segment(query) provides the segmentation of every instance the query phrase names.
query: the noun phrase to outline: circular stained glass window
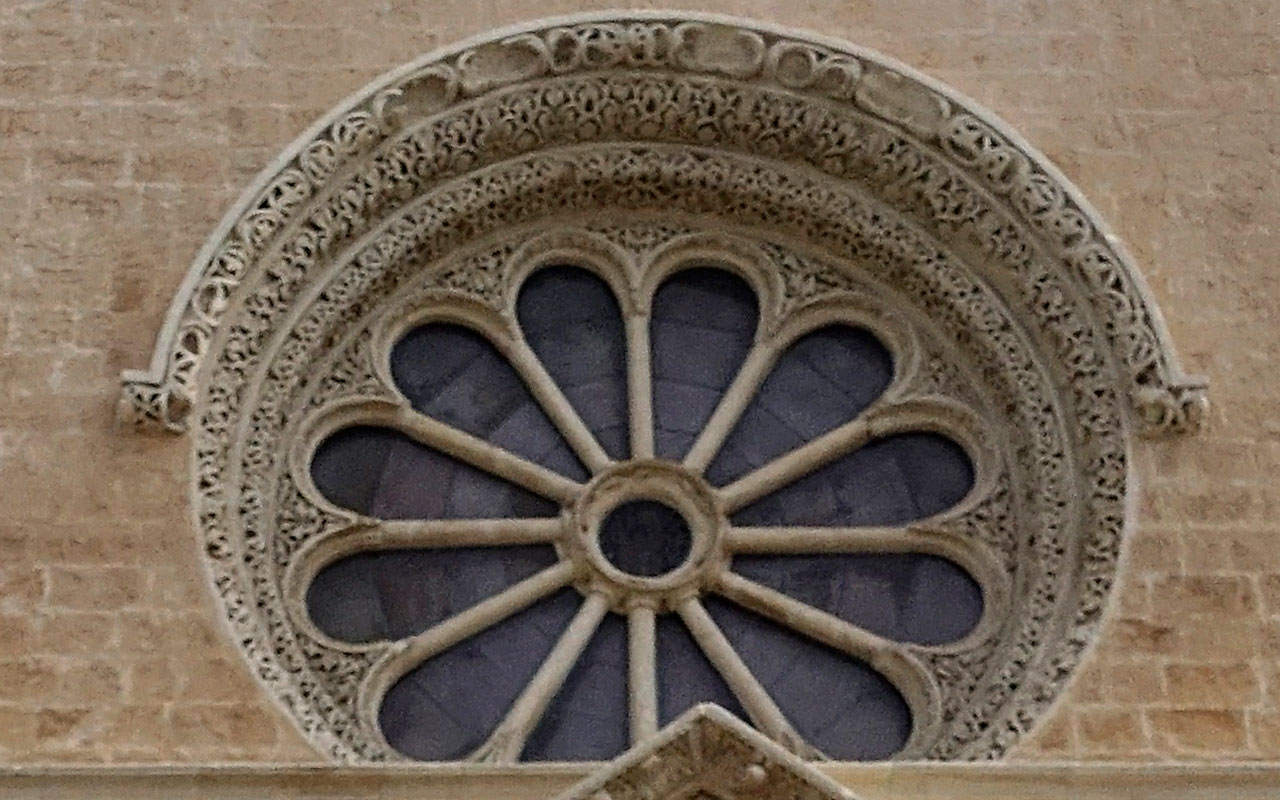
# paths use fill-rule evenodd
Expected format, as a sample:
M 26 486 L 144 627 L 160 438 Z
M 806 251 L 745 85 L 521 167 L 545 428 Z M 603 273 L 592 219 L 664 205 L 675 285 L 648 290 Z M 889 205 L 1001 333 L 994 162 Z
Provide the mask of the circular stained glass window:
M 718 702 L 795 751 L 811 757 L 985 760 L 1006 754 L 1055 701 L 1102 625 L 1132 514 L 1128 485 L 1132 435 L 1195 431 L 1205 410 L 1204 382 L 1183 373 L 1139 274 L 1076 190 L 1012 131 L 966 99 L 872 51 L 754 22 L 666 11 L 538 21 L 434 53 L 369 85 L 281 155 L 214 231 L 175 298 L 148 370 L 127 372 L 121 409 L 147 425 L 192 432 L 191 497 L 211 592 L 252 672 L 323 758 L 352 765 L 403 759 L 513 761 L 607 758 L 699 701 Z
M 910 526 L 961 504 L 974 485 L 974 465 L 961 445 L 904 415 L 876 414 L 894 385 L 896 353 L 868 329 L 835 319 L 790 337 L 763 336 L 758 293 L 734 271 L 692 262 L 663 277 L 633 313 L 603 278 L 585 267 L 558 265 L 537 269 L 517 288 L 515 338 L 495 343 L 474 327 L 442 319 L 410 326 L 384 354 L 396 387 L 413 411 L 392 422 L 355 416 L 321 440 L 309 465 L 313 482 L 328 501 L 401 532 L 354 548 L 319 571 L 306 589 L 307 612 L 318 629 L 344 643 L 403 640 L 417 653 L 382 695 L 377 717 L 383 737 L 396 751 L 414 759 L 594 760 L 611 758 L 697 702 L 717 702 L 810 757 L 881 759 L 896 754 L 912 735 L 912 709 L 893 679 L 889 642 L 943 645 L 963 639 L 983 617 L 983 590 L 965 568 L 919 547 Z

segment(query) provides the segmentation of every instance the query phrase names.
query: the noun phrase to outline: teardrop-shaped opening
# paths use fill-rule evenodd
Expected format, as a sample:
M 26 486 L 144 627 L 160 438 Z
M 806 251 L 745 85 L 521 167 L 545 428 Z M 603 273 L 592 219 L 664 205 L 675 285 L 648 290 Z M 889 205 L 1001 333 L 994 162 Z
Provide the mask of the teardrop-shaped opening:
M 876 760 L 888 758 L 904 746 L 913 728 L 910 709 L 899 691 L 884 676 L 866 664 L 720 599 L 708 598 L 706 608 L 749 669 L 803 739 L 829 757 L 842 760 Z
M 574 479 L 584 480 L 588 473 L 541 408 L 518 373 L 489 340 L 469 328 L 454 324 L 432 323 L 412 329 L 399 340 L 391 352 L 391 371 L 397 386 L 417 411 Z
M 406 674 L 386 693 L 379 712 L 379 724 L 389 745 L 408 758 L 427 761 L 463 760 L 478 749 L 502 720 L 570 622 L 581 604 L 581 596 L 568 588 L 435 656 Z
M 627 638 L 625 618 L 608 613 L 529 739 L 522 755 L 524 761 L 602 761 L 611 759 L 622 753 L 628 744 Z
M 679 461 L 689 449 L 738 372 L 753 342 L 759 314 L 756 295 L 746 281 L 722 269 L 696 268 L 676 272 L 659 287 L 653 299 L 650 323 L 655 452 L 660 457 Z
M 890 525 L 916 521 L 944 511 L 959 503 L 969 492 L 974 482 L 973 465 L 964 449 L 949 438 L 933 433 L 908 433 L 878 439 L 814 471 L 734 513 L 734 525 L 790 525 L 819 526 Z
M 912 553 L 888 554 L 830 554 L 795 556 L 741 556 L 734 558 L 733 571 L 886 638 L 926 645 L 939 645 L 958 641 L 971 632 L 982 618 L 984 605 L 982 589 L 969 573 L 951 561 L 932 555 Z
M 626 342 L 621 311 L 617 300 L 609 286 L 596 275 L 584 269 L 570 266 L 555 266 L 537 270 L 524 283 L 518 297 L 517 314 L 525 339 L 566 398 L 608 455 L 615 459 L 625 459 L 629 452 L 628 440 Z
M 665 726 L 690 708 L 702 703 L 715 703 L 746 721 L 747 715 L 723 678 L 708 659 L 681 620 L 673 614 L 663 614 L 656 619 L 656 640 L 659 725 Z
M 559 510 L 556 503 L 423 445 L 395 430 L 374 426 L 353 426 L 336 432 L 319 445 L 311 463 L 311 476 L 318 490 L 334 505 L 380 519 L 433 519 L 555 516 Z
M 799 338 L 782 353 L 737 422 L 706 474 L 713 485 L 725 484 L 855 418 L 884 392 L 893 378 L 893 355 L 874 335 L 864 329 L 843 325 L 820 328 Z
M 511 546 L 500 548 L 463 548 L 443 550 L 392 550 L 362 553 L 339 560 L 321 570 L 307 589 L 306 608 L 315 626 L 333 638 L 352 643 L 402 639 L 421 632 L 556 563 L 559 558 L 551 546 Z

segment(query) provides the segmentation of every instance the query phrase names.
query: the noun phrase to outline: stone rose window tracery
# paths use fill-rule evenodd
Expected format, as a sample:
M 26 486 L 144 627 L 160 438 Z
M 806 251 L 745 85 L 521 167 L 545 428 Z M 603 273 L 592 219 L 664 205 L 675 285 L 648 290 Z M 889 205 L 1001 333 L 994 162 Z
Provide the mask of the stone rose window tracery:
M 1204 382 L 1184 375 L 1137 269 L 1097 214 L 1055 168 L 986 110 L 905 66 L 849 44 L 742 20 L 664 12 L 591 15 L 526 24 L 432 54 L 377 81 L 317 124 L 268 168 L 210 237 L 176 296 L 148 370 L 126 372 L 122 409 L 146 427 L 191 434 L 193 517 L 213 592 L 247 665 L 318 751 L 337 763 L 473 758 L 501 761 L 607 757 L 696 702 L 716 701 L 795 753 L 843 758 L 993 759 L 1007 752 L 1061 692 L 1102 623 L 1133 511 L 1128 500 L 1131 439 L 1195 431 L 1206 407 Z
M 973 486 L 971 466 L 961 447 L 928 429 L 927 409 L 893 401 L 893 359 L 872 333 L 801 310 L 757 324 L 759 306 L 748 283 L 725 270 L 686 268 L 664 278 L 651 296 L 614 297 L 608 283 L 582 268 L 552 267 L 532 274 L 516 292 L 515 325 L 496 343 L 483 338 L 487 319 L 422 325 L 407 332 L 390 351 L 390 370 L 407 408 L 396 427 L 365 426 L 345 409 L 332 412 L 358 424 L 325 438 L 310 466 L 318 488 L 334 504 L 377 519 L 354 547 L 368 548 L 325 566 L 307 591 L 312 620 L 328 634 L 345 641 L 408 640 L 433 642 L 390 670 L 398 675 L 378 710 L 383 732 L 398 752 L 421 759 L 596 760 L 615 756 L 698 702 L 720 702 L 803 752 L 841 758 L 886 758 L 906 743 L 912 728 L 909 707 L 893 684 L 866 661 L 901 659 L 893 639 L 939 645 L 963 639 L 981 617 L 981 592 L 960 567 L 922 548 L 909 524 L 956 509 Z M 621 307 L 637 308 L 624 329 Z

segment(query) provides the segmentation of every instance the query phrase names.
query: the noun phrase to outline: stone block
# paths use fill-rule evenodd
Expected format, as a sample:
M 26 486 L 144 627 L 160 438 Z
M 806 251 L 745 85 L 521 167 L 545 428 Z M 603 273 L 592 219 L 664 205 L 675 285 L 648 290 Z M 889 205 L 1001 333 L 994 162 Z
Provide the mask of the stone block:
M 1252 706 L 1260 700 L 1261 690 L 1259 676 L 1250 663 L 1215 664 L 1182 664 L 1176 663 L 1165 666 L 1165 678 L 1167 689 L 1166 702 L 1174 707 L 1232 709 Z
M 1174 753 L 1183 754 L 1199 753 L 1201 757 L 1211 755 L 1229 758 L 1247 749 L 1247 737 L 1243 711 L 1213 710 L 1155 710 L 1147 712 L 1154 744 L 1158 747 L 1170 748 Z
M 1146 750 L 1149 745 L 1141 714 L 1137 711 L 1102 708 L 1081 709 L 1077 714 L 1077 722 L 1081 754 L 1099 753 L 1131 753 Z

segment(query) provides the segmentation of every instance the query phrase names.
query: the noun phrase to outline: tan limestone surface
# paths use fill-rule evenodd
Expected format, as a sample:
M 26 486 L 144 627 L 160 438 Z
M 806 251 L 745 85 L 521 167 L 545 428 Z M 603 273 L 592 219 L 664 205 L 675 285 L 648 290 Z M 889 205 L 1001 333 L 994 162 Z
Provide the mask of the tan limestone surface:
M 120 369 L 144 366 L 167 305 L 194 254 L 243 186 L 315 118 L 386 69 L 449 41 L 523 19 L 609 6 L 598 2 L 459 0 L 3 0 L 0 4 L 0 651 L 0 763 L 314 761 L 317 757 L 252 679 L 217 618 L 187 515 L 187 440 L 131 435 L 113 421 Z M 1271 0 L 703 0 L 698 10 L 746 15 L 847 38 L 905 61 L 967 93 L 1009 121 L 1081 187 L 1132 250 L 1164 313 L 1188 370 L 1209 375 L 1214 405 L 1206 432 L 1186 441 L 1141 446 L 1139 521 L 1109 625 L 1074 686 L 1012 758 L 1076 760 L 1280 760 L 1280 372 L 1270 365 L 1280 346 L 1280 184 L 1280 5 Z

